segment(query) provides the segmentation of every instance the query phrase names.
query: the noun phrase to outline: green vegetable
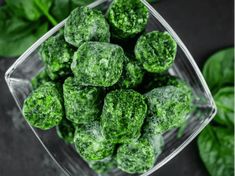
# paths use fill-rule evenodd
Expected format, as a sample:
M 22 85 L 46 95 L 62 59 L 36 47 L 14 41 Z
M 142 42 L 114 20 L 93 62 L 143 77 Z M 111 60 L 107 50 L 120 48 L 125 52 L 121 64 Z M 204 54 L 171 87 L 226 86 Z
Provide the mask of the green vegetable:
M 45 70 L 44 69 L 40 72 L 34 77 L 33 78 L 31 81 L 32 86 L 34 90 L 36 89 L 42 84 L 46 82 L 50 82 L 51 80 Z
M 12 0 L 6 0 L 6 4 L 9 6 L 10 10 L 12 10 L 14 14 L 18 16 L 26 19 L 31 21 L 35 21 L 39 19 L 43 14 L 44 10 L 46 12 L 48 12 L 52 4 L 52 0 L 16 0 L 18 1 Z M 38 5 L 39 3 L 41 7 L 42 5 L 42 9 L 40 9 Z M 42 10 L 43 8 L 43 12 Z
M 199 152 L 202 159 L 205 165 L 211 176 L 230 176 L 234 175 L 234 139 L 233 130 L 217 127 L 213 127 L 210 125 L 208 125 L 199 136 L 198 141 Z
M 226 48 L 228 49 L 224 49 L 217 52 L 208 58 L 208 59 L 204 66 L 203 70 L 203 74 L 206 81 L 209 87 L 213 94 L 215 94 L 218 90 L 224 86 L 229 85 L 233 86 L 234 78 L 234 48 Z
M 154 166 L 154 165 L 156 158 L 154 147 L 150 141 L 144 138 L 140 138 L 139 140 L 134 140 L 128 144 L 124 144 L 119 147 L 117 151 L 117 160 L 118 168 L 128 173 L 143 173 L 147 171 Z
M 74 139 L 75 128 L 74 124 L 73 124 L 65 118 L 63 118 L 59 125 L 56 127 L 57 135 L 66 142 L 69 143 L 73 143 Z
M 146 119 L 146 123 L 144 127 L 144 130 L 150 132 L 148 133 L 157 134 L 162 134 L 167 131 L 173 128 L 180 127 L 186 121 L 188 116 L 191 111 L 192 105 L 192 97 L 191 90 L 188 88 L 187 92 L 184 86 L 183 88 L 184 85 L 178 87 L 174 86 L 168 86 L 156 88 L 145 94 L 146 97 L 148 102 L 148 115 Z
M 226 125 L 233 128 L 234 126 L 234 87 L 226 87 L 221 89 L 215 94 L 215 96 L 214 97 L 217 108 L 218 109 L 217 114 L 214 119 L 214 120 L 220 124 L 225 125 Z
M 63 85 L 64 101 L 65 108 L 66 114 L 67 119 L 68 119 L 74 123 L 79 124 L 88 123 L 98 118 L 100 111 L 100 95 L 101 91 L 99 88 L 93 87 L 84 87 L 78 86 L 72 77 L 66 79 Z
M 64 35 L 67 42 L 76 47 L 82 46 L 81 45 L 81 44 L 87 41 L 109 42 L 110 38 L 109 26 L 101 12 L 96 10 L 92 10 L 87 7 L 78 7 L 72 11 L 65 23 Z
M 107 173 L 116 167 L 117 167 L 117 164 L 116 159 L 115 159 L 112 157 L 108 157 L 104 159 L 99 161 L 89 161 L 88 163 L 90 167 L 91 168 L 97 173 L 101 174 L 106 173 Z
M 132 139 L 136 139 L 140 136 L 140 132 L 142 125 L 144 121 L 147 110 L 147 106 L 142 95 L 132 90 L 118 90 L 108 93 L 106 97 L 105 97 L 103 109 L 101 117 L 102 131 L 105 136 L 109 140 L 114 143 L 125 143 L 131 141 Z
M 80 46 L 79 49 L 75 53 L 73 58 L 73 62 L 71 68 L 76 79 L 81 85 L 85 85 L 98 86 L 108 87 L 114 85 L 119 79 L 121 77 L 123 65 L 123 61 L 125 57 L 124 53 L 122 48 L 117 45 L 107 43 L 91 42 L 87 42 Z
M 147 23 L 149 15 L 148 9 L 146 7 L 141 1 L 137 0 L 127 0 L 129 1 L 121 0 L 114 0 L 109 8 L 107 15 L 107 16 L 111 29 L 112 36 L 116 38 L 124 39 L 136 36 L 136 34 L 137 34 L 143 31 Z
M 114 151 L 114 144 L 113 144 L 103 136 L 101 132 L 101 128 L 99 122 L 91 122 L 91 123 L 81 126 L 79 126 L 76 130 L 74 140 L 76 149 L 81 156 L 86 160 L 91 161 L 96 161 L 101 160 L 112 155 Z
M 11 57 L 17 56 L 21 54 L 34 42 L 45 33 L 48 29 L 48 23 L 46 22 L 44 23 L 40 20 L 36 22 L 32 25 L 31 23 L 20 18 L 12 15 L 13 14 L 9 11 L 8 6 L 3 6 L 1 7 L 0 8 L 0 56 Z
M 96 0 L 72 0 L 72 1 L 75 5 L 79 6 L 83 5 L 81 6 L 87 5 L 95 1 Z
M 72 60 L 73 49 L 66 43 L 63 36 L 63 32 L 60 32 L 58 35 L 51 37 L 45 42 L 42 45 L 40 49 L 40 54 L 42 59 L 46 66 L 46 70 L 49 76 L 52 80 L 54 80 L 68 76 L 71 72 L 70 67 Z
M 142 69 L 136 61 L 133 61 L 126 57 L 126 60 L 124 62 L 124 66 L 122 75 L 120 79 L 117 84 L 118 84 L 118 87 L 123 88 L 133 88 L 137 86 L 137 85 L 141 83 L 144 75 L 144 73 Z
M 53 83 L 48 82 L 43 84 L 33 92 L 25 99 L 23 107 L 23 114 L 26 120 L 33 126 L 39 128 L 43 130 L 47 130 L 59 124 L 63 117 L 64 116 L 62 96 L 61 96 L 60 92 L 57 87 L 54 83 Z
M 177 45 L 173 38 L 171 37 L 169 33 L 165 32 L 154 31 L 143 35 L 139 38 L 135 47 L 135 55 L 137 60 L 143 64 L 143 66 L 148 72 L 159 73 L 166 71 L 173 63 L 176 55 L 177 49 Z

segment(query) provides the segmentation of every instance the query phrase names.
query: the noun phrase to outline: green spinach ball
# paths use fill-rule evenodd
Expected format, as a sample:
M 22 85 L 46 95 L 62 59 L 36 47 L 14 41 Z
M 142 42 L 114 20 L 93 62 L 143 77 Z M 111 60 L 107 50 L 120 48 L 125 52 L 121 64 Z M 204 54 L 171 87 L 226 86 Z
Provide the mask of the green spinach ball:
M 82 85 L 99 86 L 108 87 L 114 85 L 119 79 L 121 77 L 123 65 L 123 61 L 125 57 L 123 49 L 117 45 L 107 43 L 91 42 L 87 42 L 82 44 L 74 55 L 72 64 L 71 68 L 77 81 Z
M 100 110 L 100 97 L 101 91 L 99 88 L 95 87 L 89 87 L 79 86 L 73 78 L 69 77 L 65 81 L 63 85 L 64 101 L 65 110 L 67 119 L 74 123 L 79 124 L 89 123 L 90 122 L 95 120 L 99 116 Z
M 173 38 L 166 32 L 153 31 L 153 32 L 148 33 L 143 35 L 139 38 L 135 47 L 135 51 L 136 59 L 143 64 L 144 69 L 145 69 L 149 72 L 156 73 L 160 73 L 166 71 L 173 63 L 176 56 L 177 49 L 177 45 Z
M 56 126 L 57 135 L 66 142 L 69 143 L 73 143 L 74 139 L 75 127 L 73 123 L 69 121 L 65 118 L 63 118 L 63 119 L 57 127 Z
M 31 81 L 32 86 L 34 90 L 44 83 L 46 82 L 50 82 L 51 80 L 47 73 L 46 74 L 46 70 L 44 69 L 41 71 L 34 77 L 33 78 Z
M 56 85 L 52 83 L 48 82 L 42 85 L 29 95 L 25 101 L 24 100 L 23 110 L 23 114 L 26 120 L 33 126 L 39 128 L 43 130 L 47 130 L 59 124 L 62 119 L 64 115 L 63 106 L 63 101 L 62 96 Z
M 46 41 L 43 43 L 39 51 L 42 59 L 46 67 L 46 71 L 49 77 L 53 80 L 55 80 L 61 78 L 67 77 L 71 72 L 70 66 L 72 61 L 73 50 L 65 41 L 63 35 L 64 34 L 60 32 L 58 35 L 51 37 Z
M 192 95 L 190 90 L 186 91 L 185 88 L 173 86 L 164 86 L 166 87 L 162 87 L 156 88 L 145 94 L 146 97 L 148 102 L 148 108 L 149 110 L 148 115 L 145 122 L 144 129 L 143 127 L 144 130 L 154 134 L 161 134 L 173 128 L 179 127 L 186 121 L 188 116 L 191 111 L 192 107 Z
M 78 127 L 76 130 L 74 139 L 75 147 L 78 153 L 87 161 L 96 161 L 101 160 L 112 155 L 114 151 L 115 145 L 113 144 L 103 136 L 101 132 L 101 128 L 99 122 L 95 122 L 97 121 Z
M 79 47 L 83 42 L 90 41 L 109 42 L 110 38 L 109 26 L 101 12 L 96 10 L 92 10 L 87 7 L 78 7 L 72 11 L 65 23 L 64 34 L 65 40 L 72 45 L 76 47 Z
M 105 97 L 103 109 L 101 117 L 102 131 L 105 137 L 114 143 L 124 143 L 128 142 L 133 139 L 137 139 L 140 135 L 140 131 L 146 115 L 147 110 L 147 106 L 143 96 L 137 92 L 133 90 L 116 90 L 107 94 L 107 96 Z
M 120 79 L 117 84 L 118 84 L 118 87 L 126 89 L 129 88 L 133 88 L 135 87 L 142 82 L 144 74 L 143 70 L 142 69 L 136 61 L 133 61 L 128 58 L 127 57 L 125 63 L 124 61 L 124 66 L 122 75 Z
M 148 10 L 142 2 L 138 0 L 114 0 L 111 5 L 108 11 L 107 16 L 110 26 L 112 34 L 113 37 L 121 39 L 131 38 L 135 36 L 139 33 L 143 31 L 146 25 L 148 20 L 149 14 Z
M 151 142 L 147 139 L 143 138 L 138 139 L 140 140 L 134 140 L 131 142 L 120 146 L 117 151 L 117 164 L 119 169 L 123 170 L 123 171 L 131 174 L 138 173 L 143 173 L 147 171 L 153 167 L 156 159 L 155 151 L 154 147 Z
M 89 161 L 88 163 L 90 167 L 91 168 L 97 173 L 102 174 L 110 172 L 111 170 L 117 167 L 117 163 L 115 158 L 111 157 L 108 157 L 104 159 L 99 161 Z

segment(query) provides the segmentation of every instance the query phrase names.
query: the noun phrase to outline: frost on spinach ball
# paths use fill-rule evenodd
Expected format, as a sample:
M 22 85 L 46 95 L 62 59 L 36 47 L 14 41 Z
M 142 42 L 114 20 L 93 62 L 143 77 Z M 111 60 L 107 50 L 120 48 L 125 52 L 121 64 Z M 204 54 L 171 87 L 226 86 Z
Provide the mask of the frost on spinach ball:
M 103 109 L 101 117 L 102 131 L 106 138 L 115 143 L 124 143 L 128 142 L 133 139 L 139 138 L 141 128 L 144 121 L 147 110 L 147 106 L 142 95 L 137 92 L 133 90 L 116 90 L 107 94 L 107 96 L 105 97 Z
M 71 67 L 75 77 L 78 82 L 83 85 L 99 86 L 108 87 L 114 85 L 119 79 L 121 77 L 123 65 L 123 61 L 125 57 L 123 49 L 117 45 L 107 43 L 91 42 L 87 42 L 82 44 L 74 55 L 73 60 Z
M 62 31 L 58 35 L 51 37 L 45 42 L 42 45 L 39 52 L 44 63 L 45 64 L 47 73 L 52 80 L 54 80 L 65 77 L 69 75 L 71 71 L 70 66 L 72 61 L 73 49 L 65 42 Z
M 156 73 L 160 73 L 166 71 L 173 63 L 176 55 L 177 49 L 177 45 L 173 38 L 166 32 L 153 31 L 153 32 L 148 33 L 143 35 L 139 38 L 135 47 L 135 51 L 136 59 L 143 64 L 143 67 L 149 72 Z
M 56 85 L 52 83 L 48 82 L 42 85 L 29 95 L 25 101 L 24 100 L 23 110 L 23 114 L 25 118 L 32 126 L 45 130 L 49 129 L 59 124 L 62 119 L 64 115 L 63 107 L 62 96 Z
M 100 110 L 100 97 L 101 91 L 99 88 L 95 87 L 90 87 L 78 86 L 75 80 L 71 77 L 70 77 L 65 80 L 65 81 L 63 85 L 64 101 L 66 115 L 67 119 L 68 119 L 74 123 L 79 124 L 90 123 L 88 122 L 94 121 L 98 117 Z
M 45 70 L 44 69 L 40 72 L 34 77 L 33 78 L 31 81 L 32 86 L 34 90 L 40 86 L 42 84 L 46 82 L 50 82 L 51 80 Z
M 143 31 L 146 25 L 148 20 L 149 14 L 148 10 L 142 2 L 138 0 L 114 0 L 111 5 L 108 11 L 107 17 L 110 25 L 112 36 L 116 38 L 123 39 L 134 37 L 137 34 Z
M 96 161 L 89 161 L 88 163 L 90 167 L 91 168 L 97 173 L 102 174 L 110 172 L 111 170 L 117 167 L 117 164 L 116 159 L 111 156 L 109 157 L 108 157 L 102 160 Z
M 75 130 L 75 127 L 73 123 L 69 121 L 65 118 L 63 118 L 63 119 L 57 127 L 56 126 L 57 135 L 66 142 L 69 143 L 73 143 Z
M 155 151 L 154 147 L 150 141 L 148 139 L 144 138 L 140 138 L 139 140 L 134 140 L 131 142 L 120 146 L 117 151 L 117 162 L 118 168 L 126 172 L 131 174 L 138 173 L 143 173 L 147 171 L 153 167 L 156 159 Z
M 146 118 L 145 124 L 143 129 L 151 133 L 156 134 L 161 134 L 173 128 L 179 127 L 186 121 L 188 116 L 191 111 L 192 107 L 192 95 L 190 90 L 189 87 L 187 92 L 185 88 L 186 87 L 178 86 L 179 87 L 173 86 L 164 86 L 166 87 L 162 87 L 156 88 L 145 94 L 146 97 L 148 102 L 148 115 Z
M 88 41 L 90 41 L 109 42 L 110 38 L 109 26 L 101 12 L 96 10 L 92 10 L 87 7 L 78 7 L 72 11 L 65 23 L 64 35 L 67 42 L 76 47 L 79 47 L 83 42 Z
M 101 132 L 101 128 L 99 122 L 94 121 L 88 124 L 81 126 L 76 129 L 74 140 L 75 146 L 77 151 L 85 160 L 90 161 L 94 161 L 101 160 L 113 154 L 115 146 L 108 140 L 103 136 Z
M 137 85 L 141 83 L 144 75 L 144 73 L 142 69 L 136 61 L 133 61 L 126 57 L 124 64 L 123 72 L 121 77 L 119 81 L 118 82 L 118 87 L 123 88 L 133 88 L 137 86 Z

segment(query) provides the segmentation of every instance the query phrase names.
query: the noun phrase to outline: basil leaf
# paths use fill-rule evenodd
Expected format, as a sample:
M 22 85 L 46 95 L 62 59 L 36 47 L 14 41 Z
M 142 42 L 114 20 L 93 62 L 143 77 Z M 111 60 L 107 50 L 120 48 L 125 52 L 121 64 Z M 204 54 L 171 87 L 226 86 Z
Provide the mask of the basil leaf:
M 203 69 L 203 74 L 208 85 L 213 94 L 215 94 L 222 86 L 229 85 L 233 85 L 234 81 L 234 48 L 228 48 L 215 53 L 208 59 Z
M 234 140 L 233 129 L 232 131 L 224 128 L 214 127 L 208 125 L 199 136 L 198 141 L 199 152 L 202 159 L 207 169 L 211 176 L 233 176 L 234 174 L 234 162 L 233 158 L 234 154 Z
M 229 126 L 233 128 L 234 124 L 234 87 L 226 87 L 219 90 L 214 97 L 215 102 L 218 110 L 217 114 L 214 119 L 216 122 L 220 124 Z

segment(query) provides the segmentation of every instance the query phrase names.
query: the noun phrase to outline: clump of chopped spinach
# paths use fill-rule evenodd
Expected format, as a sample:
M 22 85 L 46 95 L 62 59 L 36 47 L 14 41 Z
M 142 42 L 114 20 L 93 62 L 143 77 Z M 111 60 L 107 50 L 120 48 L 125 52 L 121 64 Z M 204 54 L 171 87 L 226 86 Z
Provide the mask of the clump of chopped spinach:
M 133 139 L 137 139 L 140 135 L 140 131 L 146 115 L 147 110 L 147 106 L 142 95 L 137 92 L 133 90 L 116 90 L 107 94 L 104 101 L 103 111 L 101 116 L 102 130 L 103 133 L 107 139 L 114 143 L 124 143 L 128 142 Z
M 130 60 L 127 56 L 124 62 L 124 66 L 123 70 L 122 75 L 117 84 L 118 84 L 118 87 L 127 89 L 128 88 L 133 88 L 137 86 L 137 85 L 141 83 L 144 75 L 144 71 L 143 70 L 136 61 Z
M 62 96 L 56 85 L 53 83 L 48 82 L 43 84 L 28 96 L 26 100 L 24 101 L 23 112 L 25 119 L 33 126 L 39 128 L 43 130 L 47 130 L 59 124 L 62 119 L 64 115 L 63 106 L 63 101 Z
M 42 59 L 46 66 L 46 71 L 49 77 L 53 80 L 54 80 L 68 76 L 71 72 L 70 67 L 72 60 L 73 49 L 69 46 L 69 44 L 65 42 L 63 35 L 63 32 L 60 32 L 58 35 L 51 37 L 45 42 L 42 45 L 40 49 L 40 54 Z
M 65 81 L 63 85 L 64 105 L 67 119 L 74 123 L 79 124 L 89 123 L 90 122 L 95 120 L 99 117 L 99 113 L 101 112 L 100 108 L 101 102 L 100 97 L 101 99 L 101 89 L 100 89 L 96 87 L 89 87 L 79 86 L 74 79 L 74 78 L 70 77 L 65 80 Z
M 188 116 L 191 111 L 192 107 L 192 96 L 191 91 L 188 87 L 188 91 L 185 91 L 185 87 L 179 86 L 178 87 L 174 86 L 164 86 L 166 87 L 162 87 L 156 88 L 145 94 L 146 97 L 148 102 L 148 115 L 146 119 L 146 125 L 144 130 L 148 131 L 154 134 L 162 134 L 167 131 L 173 128 L 179 127 L 186 121 Z
M 108 87 L 114 85 L 118 81 L 122 74 L 123 62 L 125 58 L 125 55 L 123 50 L 120 46 L 112 44 L 107 43 L 91 42 L 87 42 L 82 44 L 74 55 L 73 60 L 71 67 L 75 77 L 78 82 L 83 85 L 99 86 Z
M 169 33 L 165 32 L 154 31 L 143 35 L 139 38 L 135 47 L 135 55 L 137 60 L 142 63 L 143 66 L 148 72 L 159 73 L 163 72 L 170 68 L 170 67 L 173 63 L 175 58 L 177 49 L 177 45 L 175 41 L 170 35 Z
M 34 77 L 33 78 L 31 81 L 32 86 L 34 90 L 40 86 L 42 84 L 46 82 L 50 82 L 51 80 L 47 73 L 46 74 L 46 70 L 44 69 L 40 72 Z
M 73 123 L 69 121 L 65 118 L 63 118 L 59 125 L 56 127 L 57 135 L 62 139 L 68 143 L 73 143 L 74 139 L 75 127 Z
M 111 32 L 113 37 L 122 39 L 131 38 L 135 36 L 139 33 L 143 31 L 146 25 L 148 20 L 149 14 L 148 10 L 144 4 L 138 0 L 127 0 L 129 1 L 121 0 L 114 0 L 109 8 L 107 15 L 108 20 L 111 28 Z
M 148 139 L 144 138 L 140 138 L 139 140 L 134 140 L 126 144 L 123 144 L 118 148 L 117 153 L 117 160 L 118 168 L 128 173 L 143 173 L 147 171 L 151 168 L 152 168 L 156 160 L 156 156 L 154 147 L 150 141 Z
M 78 47 L 83 43 L 87 41 L 109 42 L 110 38 L 109 26 L 105 19 L 105 18 L 101 12 L 96 10 L 92 10 L 87 7 L 78 7 L 72 11 L 65 23 L 64 35 L 67 42 L 76 47 Z
M 88 124 L 77 127 L 74 138 L 75 147 L 78 152 L 85 160 L 90 161 L 98 161 L 106 158 L 112 155 L 114 151 L 115 145 L 105 138 L 101 132 L 101 128 L 99 122 L 94 121 Z
M 115 158 L 111 156 L 109 157 L 108 157 L 102 160 L 96 161 L 89 161 L 88 163 L 91 169 L 92 168 L 95 172 L 100 174 L 107 173 L 113 169 L 117 167 L 117 163 Z

